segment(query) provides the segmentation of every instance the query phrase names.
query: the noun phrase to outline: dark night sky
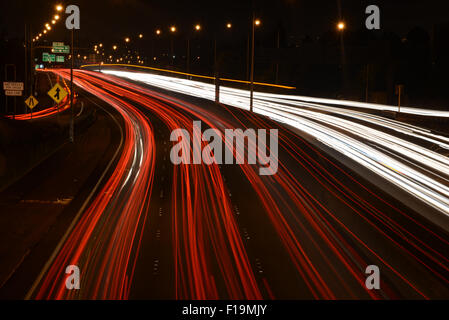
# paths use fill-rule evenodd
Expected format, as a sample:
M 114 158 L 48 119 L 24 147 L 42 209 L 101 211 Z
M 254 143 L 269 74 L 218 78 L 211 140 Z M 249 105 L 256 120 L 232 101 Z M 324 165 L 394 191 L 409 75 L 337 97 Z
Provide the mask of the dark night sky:
M 147 34 L 153 33 L 156 27 L 166 29 L 174 22 L 181 29 L 186 30 L 199 22 L 206 28 L 230 20 L 237 27 L 244 28 L 249 13 L 250 1 L 244 0 L 213 1 L 209 0 L 180 1 L 168 0 L 163 1 L 141 0 L 73 0 L 75 1 L 61 1 L 66 4 L 79 4 L 81 11 L 81 32 L 83 37 L 93 41 L 134 35 L 140 32 Z M 378 4 L 381 8 L 383 29 L 394 31 L 402 35 L 415 26 L 422 26 L 430 31 L 433 24 L 449 21 L 447 0 L 374 0 L 370 1 L 350 0 L 288 0 L 266 1 L 256 0 L 258 16 L 262 19 L 266 31 L 282 21 L 289 35 L 318 35 L 334 26 L 339 16 L 338 2 L 342 3 L 342 15 L 349 27 L 356 29 L 364 26 L 365 8 L 368 4 Z M 23 26 L 28 14 L 33 27 L 42 29 L 44 23 L 50 19 L 56 1 L 24 0 L 7 1 L 1 0 L 1 13 L 0 32 L 10 37 L 21 36 L 23 32 Z M 59 24 L 49 40 L 58 40 L 58 33 L 63 31 L 63 24 Z

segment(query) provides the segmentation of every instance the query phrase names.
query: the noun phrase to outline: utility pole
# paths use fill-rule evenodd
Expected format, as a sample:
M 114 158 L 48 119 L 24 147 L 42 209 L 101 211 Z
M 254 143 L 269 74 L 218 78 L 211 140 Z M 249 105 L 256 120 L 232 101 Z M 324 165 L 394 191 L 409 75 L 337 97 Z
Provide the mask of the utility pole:
M 187 73 L 190 73 L 190 38 L 188 38 L 187 41 L 187 53 L 186 57 L 187 61 L 187 65 L 186 67 Z M 188 76 L 187 77 L 188 79 Z
M 396 93 L 398 96 L 398 113 L 400 113 L 401 105 L 401 100 L 402 94 L 404 87 L 404 85 L 397 85 L 396 88 Z
M 74 28 L 72 28 L 71 31 L 71 60 L 70 79 L 71 83 L 70 84 L 70 102 L 71 114 L 69 134 L 70 136 L 70 140 L 73 144 L 74 140 L 74 108 L 73 104 L 74 96 L 73 76 L 74 60 Z
M 369 62 L 366 67 L 366 86 L 365 90 L 366 102 L 368 102 L 369 98 Z
M 278 84 L 279 80 L 279 58 L 280 40 L 280 30 L 278 26 L 277 35 L 276 45 L 277 51 L 277 59 L 276 63 L 275 78 L 275 84 Z
M 215 102 L 218 103 L 220 102 L 220 83 L 218 67 L 217 54 L 217 36 L 215 33 L 214 46 L 214 61 L 215 87 Z
M 254 8 L 253 6 L 252 19 L 252 23 L 251 28 L 252 32 L 251 41 L 251 66 L 250 85 L 250 112 L 253 112 L 254 89 L 254 78 L 255 48 L 255 15 Z
M 25 24 L 24 27 L 24 35 L 25 59 L 24 72 L 25 70 L 24 78 L 25 76 L 24 80 L 25 92 L 28 92 L 28 72 L 29 74 L 28 65 L 28 35 L 27 24 Z

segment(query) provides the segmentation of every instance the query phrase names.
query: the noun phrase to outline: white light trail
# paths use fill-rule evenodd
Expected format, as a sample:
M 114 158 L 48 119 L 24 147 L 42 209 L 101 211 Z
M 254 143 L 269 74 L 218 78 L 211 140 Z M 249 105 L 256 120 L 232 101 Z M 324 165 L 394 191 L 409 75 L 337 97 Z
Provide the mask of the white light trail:
M 344 155 L 426 203 L 449 216 L 449 157 L 429 149 L 436 146 L 449 153 L 449 138 L 422 128 L 362 112 L 362 110 L 379 110 L 396 111 L 397 107 L 355 102 L 255 92 L 254 111 L 277 121 L 287 124 L 311 135 L 324 144 Z M 126 78 L 164 89 L 210 100 L 215 100 L 215 85 L 200 82 L 145 73 L 107 70 L 103 70 L 104 73 Z M 249 91 L 225 87 L 220 88 L 220 103 L 249 110 Z M 449 112 L 411 108 L 402 108 L 401 112 L 417 115 L 449 118 Z M 360 111 L 335 107 L 337 106 L 356 108 Z

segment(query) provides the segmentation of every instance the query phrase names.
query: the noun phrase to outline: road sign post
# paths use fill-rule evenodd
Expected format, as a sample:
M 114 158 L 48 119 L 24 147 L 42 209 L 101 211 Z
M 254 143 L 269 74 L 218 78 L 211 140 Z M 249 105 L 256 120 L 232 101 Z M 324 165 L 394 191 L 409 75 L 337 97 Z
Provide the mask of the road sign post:
M 49 96 L 58 104 L 68 95 L 67 91 L 58 83 L 56 83 L 53 87 L 48 93 Z
M 22 96 L 22 93 L 24 89 L 24 83 L 22 82 L 3 82 L 3 88 L 5 91 L 6 100 L 8 96 L 14 97 L 14 106 L 13 119 L 15 119 L 17 102 L 16 99 L 17 96 Z
M 35 108 L 38 103 L 38 100 L 32 95 L 31 94 L 29 98 L 25 100 L 25 104 L 30 108 L 31 112 L 31 120 L 32 118 L 33 112 L 34 106 Z

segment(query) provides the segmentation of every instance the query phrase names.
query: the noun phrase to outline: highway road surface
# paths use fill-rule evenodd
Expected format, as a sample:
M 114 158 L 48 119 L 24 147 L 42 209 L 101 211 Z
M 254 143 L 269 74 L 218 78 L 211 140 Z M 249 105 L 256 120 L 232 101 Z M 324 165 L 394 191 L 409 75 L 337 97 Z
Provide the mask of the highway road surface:
M 63 234 L 55 243 L 51 253 L 34 266 L 40 270 L 23 296 L 30 299 L 404 299 L 449 299 L 449 151 L 449 138 L 442 134 L 372 114 L 368 110 L 387 107 L 290 96 L 255 93 L 255 114 L 248 111 L 248 93 L 243 90 L 222 88 L 220 105 L 214 104 L 214 86 L 197 82 L 129 71 L 103 70 L 103 72 L 75 71 L 75 82 L 81 95 L 94 96 L 121 119 L 113 124 L 119 128 L 116 142 L 119 146 L 107 175 L 100 181 L 89 186 L 92 191 Z M 223 134 L 225 129 L 279 129 L 279 168 L 275 175 L 261 176 L 257 165 L 244 164 L 234 165 L 173 165 L 170 160 L 170 133 L 181 127 L 191 132 L 193 121 L 202 121 L 203 129 L 212 128 Z M 74 264 L 81 269 L 81 290 L 67 290 L 65 268 Z M 380 269 L 380 290 L 369 290 L 366 286 L 366 268 L 372 264 Z M 64 78 L 70 78 L 67 70 L 52 70 Z M 429 115 L 420 109 L 405 109 L 412 114 Z M 441 111 L 440 118 L 449 116 Z

